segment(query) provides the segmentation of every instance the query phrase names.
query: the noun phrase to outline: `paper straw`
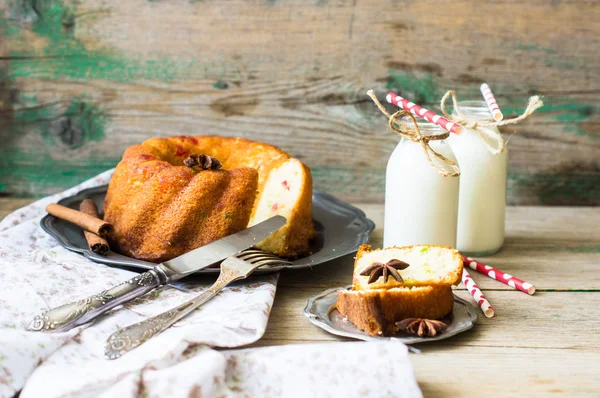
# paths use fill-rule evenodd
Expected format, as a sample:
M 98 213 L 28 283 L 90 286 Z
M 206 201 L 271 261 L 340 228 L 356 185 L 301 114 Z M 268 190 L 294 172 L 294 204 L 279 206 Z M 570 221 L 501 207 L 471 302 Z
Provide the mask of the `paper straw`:
M 463 255 L 463 262 L 472 269 L 483 274 L 484 274 L 493 279 L 501 282 L 526 293 L 532 296 L 535 292 L 536 288 L 531 284 L 502 271 Z
M 481 92 L 490 111 L 495 121 L 499 121 L 503 119 L 503 115 L 489 86 L 485 83 L 483 83 L 480 88 Z
M 472 278 L 468 272 L 463 267 L 462 281 L 464 285 L 478 304 L 480 308 L 486 317 L 489 318 L 493 317 L 495 314 L 494 310 L 491 305 L 485 297 Z
M 420 117 L 434 124 L 451 133 L 459 134 L 462 128 L 463 127 L 420 106 L 415 104 L 400 96 L 390 91 L 385 98 L 388 102 L 412 113 L 416 116 Z

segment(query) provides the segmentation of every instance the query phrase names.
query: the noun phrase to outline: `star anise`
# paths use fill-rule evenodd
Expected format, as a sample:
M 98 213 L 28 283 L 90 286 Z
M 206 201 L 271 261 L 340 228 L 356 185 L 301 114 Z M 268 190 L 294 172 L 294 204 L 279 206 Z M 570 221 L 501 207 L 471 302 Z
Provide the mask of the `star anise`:
M 389 276 L 392 276 L 395 280 L 399 282 L 403 282 L 403 279 L 397 270 L 401 270 L 405 269 L 410 266 L 408 263 L 395 259 L 393 259 L 384 264 L 380 262 L 375 262 L 360 273 L 360 275 L 364 276 L 369 275 L 368 284 L 375 282 L 379 277 L 383 276 L 383 282 L 386 283 Z
M 185 165 L 191 168 L 196 166 L 203 170 L 213 170 L 221 168 L 221 164 L 219 160 L 214 157 L 203 154 L 193 154 L 184 160 Z
M 446 324 L 440 321 L 427 319 L 417 318 L 407 318 L 401 321 L 396 322 L 396 326 L 400 329 L 399 330 L 409 334 L 416 335 L 420 337 L 434 337 L 439 334 L 443 333 L 447 328 Z

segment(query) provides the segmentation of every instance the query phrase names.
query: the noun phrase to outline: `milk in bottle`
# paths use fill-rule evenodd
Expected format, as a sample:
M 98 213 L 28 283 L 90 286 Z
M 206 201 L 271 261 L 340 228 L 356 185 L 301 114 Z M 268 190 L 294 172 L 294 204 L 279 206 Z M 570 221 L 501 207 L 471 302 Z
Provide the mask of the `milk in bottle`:
M 497 127 L 485 127 L 497 136 L 493 139 L 485 134 L 480 134 L 472 128 L 464 127 L 459 135 L 451 135 L 448 140 L 461 168 L 459 199 L 457 243 L 456 248 L 465 255 L 482 256 L 492 254 L 500 249 L 504 240 L 508 152 L 501 137 Z M 492 120 L 492 116 L 484 101 L 462 101 L 457 104 L 462 115 L 471 119 L 479 119 Z M 502 149 L 499 153 L 493 153 L 494 149 L 498 150 L 499 144 Z
M 386 172 L 384 231 L 384 247 L 418 244 L 435 244 L 456 247 L 459 192 L 459 176 L 444 176 L 432 166 L 421 143 L 403 137 L 393 152 L 388 162 Z M 457 161 L 451 148 L 443 139 L 428 142 L 432 149 L 452 161 Z M 419 122 L 420 131 L 424 135 L 442 134 L 446 132 L 435 125 L 425 122 Z M 410 125 L 413 121 L 403 120 L 401 123 Z

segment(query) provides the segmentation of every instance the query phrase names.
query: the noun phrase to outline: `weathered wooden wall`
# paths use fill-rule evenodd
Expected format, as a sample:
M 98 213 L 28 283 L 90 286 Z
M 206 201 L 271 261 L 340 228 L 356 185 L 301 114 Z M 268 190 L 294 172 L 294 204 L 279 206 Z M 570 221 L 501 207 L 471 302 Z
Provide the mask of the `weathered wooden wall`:
M 509 199 L 512 204 L 600 204 L 600 1 L 493 1 L 287 0 L 73 1 L 7 0 L 0 7 L 0 192 L 8 196 L 53 193 L 115 165 L 125 147 L 150 137 L 177 134 L 215 134 L 241 136 L 277 144 L 312 166 L 316 187 L 348 200 L 382 202 L 385 164 L 398 138 L 386 130 L 386 121 L 364 94 L 370 87 L 383 97 L 389 88 L 434 109 L 445 89 L 454 88 L 462 98 L 478 98 L 478 84 L 487 80 L 507 115 L 520 111 L 531 93 L 545 95 L 546 106 L 527 122 L 505 132 L 511 134 Z

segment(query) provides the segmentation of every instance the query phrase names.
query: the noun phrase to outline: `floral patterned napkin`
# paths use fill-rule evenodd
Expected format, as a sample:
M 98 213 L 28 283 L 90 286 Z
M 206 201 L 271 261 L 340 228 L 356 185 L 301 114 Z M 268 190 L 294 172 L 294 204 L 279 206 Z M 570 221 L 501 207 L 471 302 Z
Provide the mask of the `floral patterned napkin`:
M 34 316 L 48 309 L 98 292 L 132 277 L 135 273 L 94 263 L 57 245 L 56 241 L 40 229 L 39 223 L 46 205 L 84 189 L 108 183 L 113 171 L 108 171 L 62 193 L 45 198 L 14 212 L 0 222 L 0 397 L 12 397 L 22 388 L 21 397 L 143 397 L 180 396 L 201 397 L 356 396 L 371 397 L 393 396 L 420 397 L 420 392 L 413 375 L 405 345 L 398 343 L 340 343 L 324 345 L 290 346 L 239 350 L 217 351 L 209 347 L 234 348 L 257 341 L 264 333 L 275 293 L 278 274 L 258 277 L 230 287 L 174 326 L 117 360 L 109 361 L 104 358 L 104 344 L 108 336 L 118 329 L 157 314 L 190 299 L 209 286 L 183 281 L 136 300 L 99 318 L 92 326 L 85 325 L 64 333 L 45 334 L 24 330 Z M 372 383 L 373 379 L 388 380 L 382 385 Z

